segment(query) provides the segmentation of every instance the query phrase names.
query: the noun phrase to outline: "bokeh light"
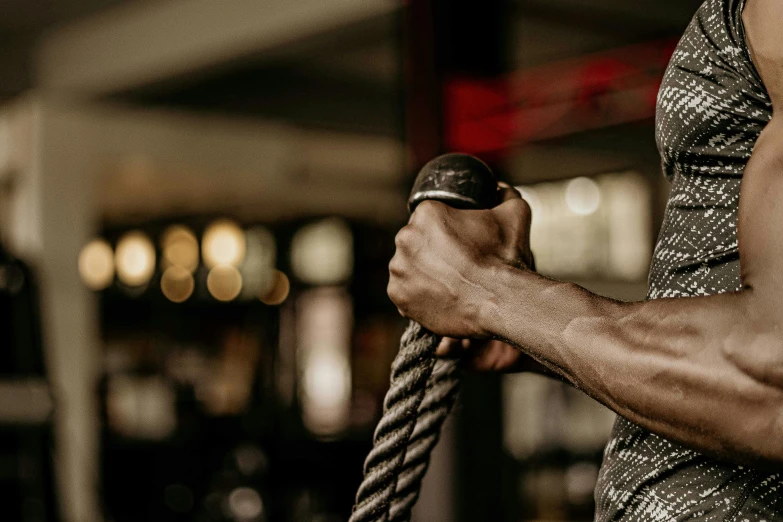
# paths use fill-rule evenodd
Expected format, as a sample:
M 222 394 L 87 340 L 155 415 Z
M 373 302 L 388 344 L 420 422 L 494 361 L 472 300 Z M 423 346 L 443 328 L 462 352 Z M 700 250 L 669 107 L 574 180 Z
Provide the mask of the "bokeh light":
M 338 408 L 346 401 L 346 397 L 350 392 L 350 366 L 345 357 L 338 353 L 324 350 L 312 353 L 304 372 L 304 379 L 303 386 L 308 398 L 324 411 Z
M 258 492 L 251 488 L 245 487 L 238 487 L 229 494 L 228 501 L 228 507 L 232 515 L 234 520 L 245 521 L 257 520 L 263 513 L 263 502 Z
M 273 281 L 271 289 L 267 289 L 267 292 L 259 297 L 264 304 L 271 305 L 281 305 L 287 298 L 290 291 L 290 282 L 286 274 L 278 270 L 275 270 L 272 277 Z
M 303 282 L 320 285 L 328 285 L 341 283 L 350 278 L 353 270 L 353 236 L 349 227 L 342 219 L 332 218 L 308 225 L 300 229 L 293 238 L 291 250 L 291 260 L 294 273 Z
M 299 296 L 296 302 L 297 345 L 296 354 L 297 365 L 300 370 L 299 388 L 303 423 L 310 432 L 320 437 L 332 437 L 346 429 L 350 423 L 352 375 L 350 355 L 352 323 L 352 300 L 344 288 L 323 287 L 308 290 Z
M 530 233 L 531 248 L 536 258 L 537 271 L 548 276 L 562 278 L 576 278 L 582 281 L 592 280 L 641 282 L 648 271 L 652 241 L 649 225 L 651 221 L 650 190 L 644 177 L 634 172 L 602 174 L 593 178 L 582 177 L 556 182 L 546 182 L 518 188 L 530 205 L 533 215 Z
M 117 274 L 120 280 L 127 285 L 133 287 L 141 286 L 149 282 L 155 270 L 155 249 L 151 240 L 143 233 L 139 231 L 131 231 L 122 236 L 118 242 L 115 255 L 115 261 Z
M 589 215 L 595 212 L 599 207 L 601 198 L 600 189 L 596 182 L 589 178 L 585 177 L 579 177 L 570 181 L 567 185 L 565 191 L 565 199 L 568 209 L 575 214 L 580 215 Z
M 207 278 L 207 287 L 211 295 L 219 301 L 226 302 L 234 300 L 239 294 L 242 288 L 242 277 L 239 271 L 234 266 L 226 265 L 221 265 L 211 269 Z
M 239 266 L 245 258 L 246 248 L 246 238 L 241 228 L 235 222 L 228 220 L 218 220 L 211 224 L 205 231 L 202 240 L 202 255 L 205 263 L 210 269 L 222 265 Z
M 190 271 L 180 266 L 171 266 L 165 270 L 161 277 L 160 287 L 162 292 L 166 298 L 175 303 L 181 303 L 187 300 L 193 293 L 195 286 L 194 278 Z
M 163 257 L 164 269 L 173 266 L 183 268 L 192 273 L 197 269 L 199 261 L 199 249 L 197 237 L 189 228 L 181 225 L 173 225 L 165 230 L 160 241 Z
M 78 261 L 78 269 L 83 282 L 89 288 L 93 290 L 102 290 L 109 286 L 113 281 L 115 270 L 114 257 L 114 253 L 110 245 L 105 240 L 99 239 L 95 239 L 86 244 L 81 250 Z

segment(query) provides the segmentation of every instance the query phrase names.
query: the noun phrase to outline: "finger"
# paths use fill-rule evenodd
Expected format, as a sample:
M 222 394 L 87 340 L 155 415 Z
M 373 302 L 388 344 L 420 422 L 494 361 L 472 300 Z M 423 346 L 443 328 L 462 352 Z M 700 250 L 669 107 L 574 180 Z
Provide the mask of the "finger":
M 462 340 L 444 337 L 436 350 L 436 355 L 439 357 L 458 357 L 462 355 L 464 348 L 463 349 L 464 344 Z
M 493 211 L 502 217 L 503 221 L 506 221 L 510 223 L 517 222 L 524 225 L 523 231 L 529 234 L 532 218 L 532 212 L 528 202 L 521 198 L 510 198 L 494 208 Z
M 482 372 L 501 372 L 518 371 L 519 362 L 522 357 L 521 351 L 501 341 L 495 340 L 491 340 L 486 342 L 478 344 L 466 354 L 465 361 L 466 367 L 475 371 Z
M 429 199 L 423 201 L 418 204 L 409 218 L 409 224 L 415 224 L 420 226 L 424 224 L 431 222 L 436 219 L 439 213 L 446 212 L 451 208 L 448 205 L 441 201 Z
M 521 199 L 522 197 L 519 191 L 508 184 L 504 182 L 498 182 L 498 189 L 500 196 L 501 202 L 505 202 L 514 199 Z

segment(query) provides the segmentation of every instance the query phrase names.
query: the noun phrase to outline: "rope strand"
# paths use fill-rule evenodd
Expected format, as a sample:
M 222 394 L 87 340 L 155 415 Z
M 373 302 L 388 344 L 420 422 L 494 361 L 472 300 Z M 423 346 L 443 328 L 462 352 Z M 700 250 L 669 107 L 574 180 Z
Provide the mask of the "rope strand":
M 418 499 L 422 482 L 428 468 L 431 454 L 439 440 L 442 427 L 456 400 L 459 390 L 459 365 L 457 360 L 438 360 L 428 383 L 424 398 L 419 408 L 417 422 L 409 442 L 403 466 L 398 479 L 396 492 L 390 510 L 389 522 L 407 522 L 410 518 L 412 509 Z
M 417 323 L 411 322 L 402 337 L 400 350 L 392 365 L 391 385 L 384 401 L 384 412 L 374 434 L 374 446 L 364 464 L 364 479 L 359 489 L 350 522 L 407 522 L 419 495 L 422 480 L 429 464 L 430 455 L 439 438 L 441 428 L 455 402 L 459 387 L 458 362 L 451 360 L 436 360 L 435 351 L 441 338 L 427 331 Z

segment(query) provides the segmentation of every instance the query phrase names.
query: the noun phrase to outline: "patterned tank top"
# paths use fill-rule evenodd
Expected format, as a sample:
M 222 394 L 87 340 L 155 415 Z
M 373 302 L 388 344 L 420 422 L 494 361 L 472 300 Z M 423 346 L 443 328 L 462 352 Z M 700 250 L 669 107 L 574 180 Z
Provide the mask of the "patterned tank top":
M 736 230 L 741 177 L 758 136 L 773 114 L 770 99 L 751 60 L 745 39 L 741 16 L 745 0 L 707 0 L 696 13 L 674 53 L 659 90 L 656 123 L 656 135 L 665 175 L 671 181 L 671 191 L 650 271 L 648 298 L 704 296 L 740 289 L 739 257 Z M 596 492 L 596 522 L 702 521 L 707 522 L 762 522 L 783 521 L 783 475 L 715 460 L 648 431 L 619 416 L 607 445 Z

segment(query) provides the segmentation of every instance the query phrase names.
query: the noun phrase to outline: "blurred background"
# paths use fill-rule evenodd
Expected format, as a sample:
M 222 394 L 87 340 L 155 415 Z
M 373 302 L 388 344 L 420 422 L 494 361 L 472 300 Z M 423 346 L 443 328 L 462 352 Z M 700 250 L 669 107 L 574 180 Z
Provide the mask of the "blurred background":
M 655 93 L 677 38 L 698 6 L 699 0 L 487 0 L 480 2 L 437 0 L 231 0 L 7 0 L 0 3 L 0 490 L 4 522 L 306 521 L 335 522 L 347 520 L 404 324 L 385 294 L 394 235 L 406 219 L 406 197 L 418 168 L 440 152 L 461 151 L 476 154 L 523 191 L 534 211 L 532 240 L 540 271 L 621 300 L 644 299 L 648 264 L 667 193 L 654 140 Z M 591 521 L 592 491 L 614 414 L 561 383 L 530 375 L 468 375 L 459 404 L 436 451 L 415 516 L 417 522 L 530 521 Z

